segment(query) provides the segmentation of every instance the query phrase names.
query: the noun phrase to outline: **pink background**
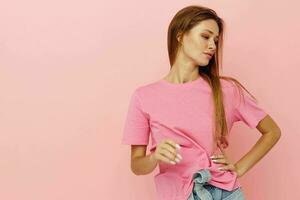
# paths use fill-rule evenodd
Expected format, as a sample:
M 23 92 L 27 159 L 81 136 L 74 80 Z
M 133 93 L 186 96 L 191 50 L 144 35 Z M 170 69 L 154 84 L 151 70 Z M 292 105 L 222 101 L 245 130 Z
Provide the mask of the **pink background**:
M 222 74 L 235 77 L 242 83 L 256 96 L 260 103 L 279 125 L 282 131 L 282 137 L 272 150 L 240 180 L 243 186 L 247 199 L 266 200 L 299 199 L 300 174 L 299 169 L 300 160 L 297 154 L 300 150 L 299 139 L 299 76 L 300 50 L 299 1 L 232 1 L 123 1 L 70 1 L 66 0 L 38 1 L 31 0 L 23 1 L 12 0 L 1 3 L 0 12 L 0 175 L 0 199 L 11 200 L 80 200 L 84 199 L 93 200 L 106 199 L 155 200 L 153 176 L 159 169 L 146 176 L 134 176 L 130 170 L 130 146 L 119 145 L 130 95 L 137 86 L 155 81 L 168 73 L 169 67 L 166 38 L 167 28 L 171 19 L 179 9 L 191 4 L 211 6 L 226 21 L 223 70 Z M 252 147 L 261 135 L 256 129 L 251 130 L 245 124 L 239 123 L 232 128 L 233 133 L 228 151 L 233 160 L 237 160 Z

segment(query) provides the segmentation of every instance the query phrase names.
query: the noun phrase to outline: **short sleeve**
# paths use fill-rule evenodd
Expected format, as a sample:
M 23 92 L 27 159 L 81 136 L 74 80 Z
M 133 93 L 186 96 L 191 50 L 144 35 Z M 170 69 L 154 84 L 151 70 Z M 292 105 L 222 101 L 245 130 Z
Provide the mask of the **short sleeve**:
M 234 121 L 243 121 L 248 127 L 252 129 L 255 128 L 258 124 L 267 114 L 266 112 L 251 95 L 242 88 L 241 89 L 241 96 L 237 96 L 235 95 L 237 102 L 235 107 L 234 114 L 236 120 Z M 239 92 L 235 92 L 235 94 L 239 94 Z
M 146 113 L 143 110 L 141 102 L 139 97 L 137 91 L 134 91 L 131 97 L 129 105 L 127 112 L 127 115 L 125 120 L 125 124 L 123 128 L 123 133 L 122 144 L 139 145 L 148 145 L 149 139 L 150 126 L 149 125 L 149 120 Z

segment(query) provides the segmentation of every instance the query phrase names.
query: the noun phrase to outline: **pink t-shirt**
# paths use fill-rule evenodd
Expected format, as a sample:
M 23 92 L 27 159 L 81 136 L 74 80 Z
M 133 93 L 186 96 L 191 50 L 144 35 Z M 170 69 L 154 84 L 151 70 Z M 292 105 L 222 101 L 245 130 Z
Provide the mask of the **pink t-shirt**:
M 157 194 L 159 200 L 183 200 L 188 198 L 193 188 L 193 174 L 200 169 L 207 168 L 213 176 L 208 184 L 230 191 L 241 186 L 237 176 L 236 172 L 218 170 L 219 167 L 225 164 L 211 162 L 210 156 L 222 153 L 218 147 L 213 143 L 213 120 L 212 116 L 214 107 L 211 88 L 207 82 L 200 76 L 198 79 L 185 83 L 178 84 L 169 82 L 163 79 L 136 88 L 131 97 L 126 119 L 123 133 L 122 144 L 133 145 L 148 145 L 151 138 L 150 152 L 154 152 L 157 144 L 164 138 L 168 138 L 172 139 L 182 147 L 177 151 L 183 158 L 180 162 L 174 165 L 163 162 L 159 163 L 159 173 L 154 176 Z M 253 129 L 267 114 L 244 89 L 242 91 L 246 101 L 240 98 L 237 86 L 226 80 L 220 79 L 223 93 L 223 100 L 229 134 L 234 122 L 243 121 L 249 127 Z

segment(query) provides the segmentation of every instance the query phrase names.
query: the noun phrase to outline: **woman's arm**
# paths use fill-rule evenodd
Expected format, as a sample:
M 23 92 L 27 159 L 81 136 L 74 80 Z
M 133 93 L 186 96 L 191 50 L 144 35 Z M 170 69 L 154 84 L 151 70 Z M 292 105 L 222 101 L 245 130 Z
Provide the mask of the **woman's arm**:
M 275 145 L 279 139 L 281 135 L 281 131 L 280 129 L 272 118 L 268 115 L 262 119 L 258 124 L 256 127 L 261 133 L 262 135 L 261 137 L 251 149 L 251 150 L 242 157 L 235 165 L 236 166 L 239 177 L 243 175 L 249 170 Z
M 131 148 L 131 168 L 132 172 L 136 175 L 143 175 L 151 173 L 156 167 L 158 163 L 159 162 L 154 159 L 153 158 L 153 154 L 151 153 L 147 155 L 146 154 L 146 150 L 147 146 L 145 145 L 132 145 Z

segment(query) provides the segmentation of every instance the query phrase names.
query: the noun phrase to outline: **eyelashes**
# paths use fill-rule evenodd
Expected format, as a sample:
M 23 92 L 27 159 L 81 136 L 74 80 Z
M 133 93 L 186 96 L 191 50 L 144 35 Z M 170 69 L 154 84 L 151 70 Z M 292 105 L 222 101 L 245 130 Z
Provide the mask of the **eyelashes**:
M 209 37 L 201 36 L 206 39 L 206 40 L 210 38 Z M 218 41 L 216 41 L 215 44 L 218 44 Z

